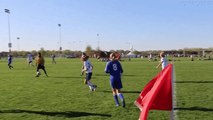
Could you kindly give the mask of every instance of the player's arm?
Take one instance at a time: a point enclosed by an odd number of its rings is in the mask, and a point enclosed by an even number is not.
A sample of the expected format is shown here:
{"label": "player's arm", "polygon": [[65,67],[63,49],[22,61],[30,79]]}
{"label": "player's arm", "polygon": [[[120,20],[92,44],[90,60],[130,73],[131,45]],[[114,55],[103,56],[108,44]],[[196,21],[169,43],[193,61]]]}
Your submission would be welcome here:
{"label": "player's arm", "polygon": [[109,68],[109,61],[106,65],[105,69],[105,73],[110,73]]}
{"label": "player's arm", "polygon": [[121,75],[123,73],[123,69],[121,64],[118,60],[118,63],[120,67]]}
{"label": "player's arm", "polygon": [[123,73],[123,69],[121,65],[121,73]]}
{"label": "player's arm", "polygon": [[161,62],[155,67],[157,68],[161,65],[163,61],[159,61]]}
{"label": "player's arm", "polygon": [[37,67],[38,64],[38,58],[36,56],[35,61]]}
{"label": "player's arm", "polygon": [[87,70],[86,62],[85,61],[83,67],[82,72],[83,72]]}

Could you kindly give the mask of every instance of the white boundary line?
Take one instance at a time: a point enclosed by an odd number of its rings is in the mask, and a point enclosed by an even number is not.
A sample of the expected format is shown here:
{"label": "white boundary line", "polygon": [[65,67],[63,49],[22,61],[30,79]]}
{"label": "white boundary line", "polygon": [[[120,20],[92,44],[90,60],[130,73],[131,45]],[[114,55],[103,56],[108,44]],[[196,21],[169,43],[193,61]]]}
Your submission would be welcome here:
{"label": "white boundary line", "polygon": [[171,118],[169,119],[174,120],[178,120],[177,112],[179,111],[175,110],[173,109],[176,108],[177,105],[176,100],[176,83],[175,85],[176,77],[174,64],[172,64],[172,82],[171,80],[172,84],[172,105]]}

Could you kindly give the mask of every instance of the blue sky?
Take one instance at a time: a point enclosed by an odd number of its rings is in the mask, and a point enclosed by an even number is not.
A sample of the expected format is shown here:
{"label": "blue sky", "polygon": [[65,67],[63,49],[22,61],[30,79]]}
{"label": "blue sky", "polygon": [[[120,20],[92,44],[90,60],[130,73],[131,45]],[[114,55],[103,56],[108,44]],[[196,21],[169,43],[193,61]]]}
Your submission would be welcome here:
{"label": "blue sky", "polygon": [[[96,49],[99,42],[100,49],[105,50],[114,50],[121,49],[128,50],[131,44],[136,50],[166,50],[188,48],[206,48],[213,47],[213,0],[0,0],[0,43],[0,51],[8,51],[8,43],[9,39],[8,34],[8,17],[4,10],[5,9],[10,9],[10,26],[11,32],[12,50],[38,50],[42,47],[47,50],[58,50],[60,45],[59,42],[59,29],[58,24],[61,24],[61,40],[63,49],[80,50],[85,50],[86,45],[91,45],[93,49]],[[19,41],[16,37],[20,37]]]}

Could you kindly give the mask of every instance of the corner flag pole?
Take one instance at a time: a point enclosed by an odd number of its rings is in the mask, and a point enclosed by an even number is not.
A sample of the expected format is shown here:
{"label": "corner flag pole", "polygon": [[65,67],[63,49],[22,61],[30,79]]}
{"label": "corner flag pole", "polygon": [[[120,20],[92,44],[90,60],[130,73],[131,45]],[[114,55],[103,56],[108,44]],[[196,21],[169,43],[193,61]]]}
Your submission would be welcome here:
{"label": "corner flag pole", "polygon": [[172,63],[172,78],[171,82],[172,86],[172,110],[171,111],[170,120],[175,120],[175,116],[174,107],[176,106],[175,99],[176,99],[175,92],[175,84],[174,86],[175,82],[175,73],[174,66]]}

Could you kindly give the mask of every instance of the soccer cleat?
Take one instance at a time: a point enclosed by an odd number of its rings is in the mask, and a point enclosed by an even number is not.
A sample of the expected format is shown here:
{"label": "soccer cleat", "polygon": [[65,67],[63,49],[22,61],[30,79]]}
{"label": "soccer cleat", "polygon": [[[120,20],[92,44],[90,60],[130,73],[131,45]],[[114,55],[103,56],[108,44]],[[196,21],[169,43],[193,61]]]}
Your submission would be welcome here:
{"label": "soccer cleat", "polygon": [[93,85],[92,91],[95,91],[97,87],[97,85]]}

